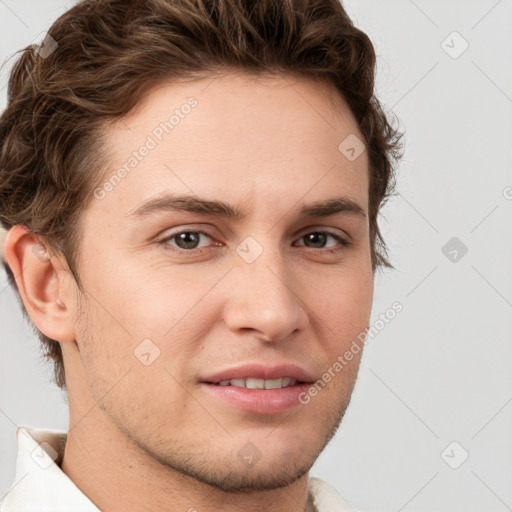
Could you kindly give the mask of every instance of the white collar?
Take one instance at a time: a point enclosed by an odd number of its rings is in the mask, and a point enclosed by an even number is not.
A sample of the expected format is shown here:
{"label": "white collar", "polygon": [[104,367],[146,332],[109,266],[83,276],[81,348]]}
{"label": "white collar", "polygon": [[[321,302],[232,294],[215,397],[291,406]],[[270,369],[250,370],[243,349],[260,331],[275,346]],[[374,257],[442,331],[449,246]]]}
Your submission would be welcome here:
{"label": "white collar", "polygon": [[62,457],[67,436],[65,432],[32,429],[27,427],[21,427],[17,429],[18,451],[16,466],[15,482],[2,503],[1,512],[15,512],[22,510],[28,512],[68,512],[72,510],[78,512],[98,512],[99,510],[60,468],[58,464]]}
{"label": "white collar", "polygon": [[[59,465],[61,462],[68,433],[51,430],[42,430],[25,427],[21,427],[17,429],[18,451],[16,469],[15,482],[0,505],[0,512],[69,512],[96,512],[100,511],[61,469]],[[318,512],[354,512],[331,486],[319,478],[309,478],[308,486]]]}

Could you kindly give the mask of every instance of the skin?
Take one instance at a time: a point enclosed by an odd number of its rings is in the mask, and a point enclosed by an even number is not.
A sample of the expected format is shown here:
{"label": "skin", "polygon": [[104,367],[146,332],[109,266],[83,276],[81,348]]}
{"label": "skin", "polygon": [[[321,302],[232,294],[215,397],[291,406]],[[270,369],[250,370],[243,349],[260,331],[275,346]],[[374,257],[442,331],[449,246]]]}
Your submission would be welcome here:
{"label": "skin", "polygon": [[[348,404],[357,374],[361,352],[310,402],[283,413],[266,415],[245,412],[206,393],[198,382],[210,373],[247,362],[298,364],[318,380],[369,324],[373,294],[368,218],[368,159],[365,153],[351,163],[337,148],[350,133],[362,138],[350,109],[331,84],[283,76],[254,77],[231,73],[218,77],[163,85],[151,91],[130,115],[106,128],[105,139],[111,154],[110,176],[164,119],[192,95],[199,104],[102,200],[93,199],[84,215],[78,269],[86,292],[81,295],[61,254],[41,259],[33,249],[38,239],[23,226],[13,227],[6,238],[5,255],[15,274],[25,307],[40,331],[61,343],[66,369],[71,425],[61,468],[101,510],[294,511],[311,510],[307,502],[308,471],[337,428]],[[247,211],[243,220],[226,219],[221,216],[169,210],[139,219],[129,216],[141,203],[165,191],[222,201]],[[328,217],[303,219],[298,216],[299,207],[341,195],[358,203],[367,214],[340,213]],[[255,239],[264,251],[249,265],[235,250],[248,235]],[[198,247],[180,255],[177,232],[205,230]],[[152,340],[161,354],[147,367],[133,353],[145,338]],[[260,452],[261,459],[249,468],[236,454],[248,442]],[[346,248],[330,236],[313,244],[303,235],[328,231],[353,242]]]}

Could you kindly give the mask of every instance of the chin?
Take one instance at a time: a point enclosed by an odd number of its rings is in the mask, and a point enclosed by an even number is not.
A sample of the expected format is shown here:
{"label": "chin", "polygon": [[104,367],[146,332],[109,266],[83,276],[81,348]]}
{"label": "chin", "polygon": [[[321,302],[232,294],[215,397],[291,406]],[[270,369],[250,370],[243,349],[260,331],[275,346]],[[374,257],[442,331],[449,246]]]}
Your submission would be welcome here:
{"label": "chin", "polygon": [[279,456],[263,464],[263,459],[249,466],[238,459],[235,463],[217,459],[213,462],[204,462],[199,465],[190,464],[177,466],[175,460],[170,466],[181,473],[191,477],[195,480],[220,490],[231,493],[235,492],[246,493],[257,491],[267,491],[286,487],[308,473],[317,457],[311,457],[305,462],[303,455],[301,460],[291,460]]}
{"label": "chin", "polygon": [[266,491],[287,487],[308,473],[320,454],[332,438],[341,422],[344,411],[343,407],[336,419],[324,423],[320,422],[308,435],[298,426],[294,434],[289,430],[292,425],[279,427],[273,432],[235,435],[221,444],[205,442],[201,444],[189,442],[179,450],[169,449],[165,454],[152,452],[146,448],[147,453],[162,464],[180,473],[212,487],[230,493],[236,492],[245,493],[256,491]]}

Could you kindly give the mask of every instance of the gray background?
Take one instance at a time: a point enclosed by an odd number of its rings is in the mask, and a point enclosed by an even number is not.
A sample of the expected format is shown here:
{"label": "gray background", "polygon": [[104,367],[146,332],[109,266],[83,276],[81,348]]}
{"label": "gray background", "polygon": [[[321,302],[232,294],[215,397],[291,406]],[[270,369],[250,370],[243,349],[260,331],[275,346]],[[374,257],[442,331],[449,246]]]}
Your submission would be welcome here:
{"label": "gray background", "polygon": [[[355,392],[341,429],[311,473],[332,483],[353,506],[365,511],[512,511],[512,371],[512,271],[512,0],[463,0],[349,0],[344,4],[357,25],[367,32],[375,44],[379,59],[378,96],[396,113],[406,134],[406,154],[399,170],[398,193],[384,209],[381,225],[396,271],[387,271],[377,277],[372,322],[397,300],[405,307],[367,346]],[[35,336],[24,323],[13,292],[7,286],[5,275],[0,274],[0,497],[6,493],[14,474],[16,424],[67,430],[67,407],[59,390],[49,382],[52,374],[40,357]],[[37,38],[66,7],[60,0],[0,0],[0,60]],[[7,65],[0,77],[0,109],[5,108]],[[470,47],[460,55],[465,39]],[[442,247],[455,236],[454,246]],[[462,256],[462,243],[469,251]]]}

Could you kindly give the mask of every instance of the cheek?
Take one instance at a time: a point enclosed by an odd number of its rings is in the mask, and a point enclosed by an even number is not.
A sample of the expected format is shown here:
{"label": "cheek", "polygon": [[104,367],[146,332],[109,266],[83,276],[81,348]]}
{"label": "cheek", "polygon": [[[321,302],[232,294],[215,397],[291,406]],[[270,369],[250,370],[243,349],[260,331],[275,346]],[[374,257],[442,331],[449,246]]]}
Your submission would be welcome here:
{"label": "cheek", "polygon": [[[153,345],[141,344],[141,338],[132,333],[128,334],[110,314],[95,301],[91,300],[87,304],[80,321],[79,334],[79,345],[84,377],[94,400],[113,418],[130,428],[136,428],[140,418],[146,418],[145,423],[148,429],[155,429],[161,421],[170,421],[170,410],[185,410],[187,397],[179,383],[185,380],[178,369],[186,366],[186,355],[180,346],[170,346],[158,341]],[[173,417],[173,421],[180,421],[178,417]]]}
{"label": "cheek", "polygon": [[132,339],[125,327],[116,319],[114,310],[108,310],[104,305],[105,297],[98,298],[93,296],[89,293],[78,321],[77,344],[80,351],[80,355],[85,373],[101,380],[110,381],[120,377],[122,373],[128,371],[132,363],[133,355],[131,345]]}
{"label": "cheek", "polygon": [[[184,266],[156,265],[146,262],[119,256],[118,258],[102,259],[102,264],[94,274],[89,274],[86,286],[92,297],[107,315],[108,330],[131,338],[134,340],[162,336],[176,325],[183,316],[187,314],[206,292],[209,282],[199,278],[190,271],[183,270]],[[98,311],[101,317],[102,311]]]}
{"label": "cheek", "polygon": [[367,327],[371,312],[373,297],[373,276],[371,271],[353,268],[334,270],[327,274],[307,275],[302,279],[300,295],[304,297],[304,301],[314,314],[310,315],[311,321],[319,320],[330,335],[334,337],[334,344],[345,343]]}
{"label": "cheek", "polygon": [[[145,371],[142,383],[155,379],[159,382],[168,382],[171,378],[162,368],[172,369],[172,374],[182,382],[188,378],[186,369],[190,367],[190,361],[196,357],[215,322],[219,319],[221,312],[220,302],[216,300],[214,288],[227,270],[211,267],[200,272],[193,266],[178,266],[162,265],[150,267],[143,265],[112,265],[113,271],[103,276],[97,274],[86,286],[94,295],[95,300],[89,299],[91,309],[87,325],[89,330],[93,329],[89,360],[97,377],[113,382],[131,368],[138,371]],[[149,352],[151,356],[144,356],[155,362],[146,368],[137,357]],[[160,366],[162,371],[156,376],[153,369]],[[139,391],[145,393],[143,384]]]}

